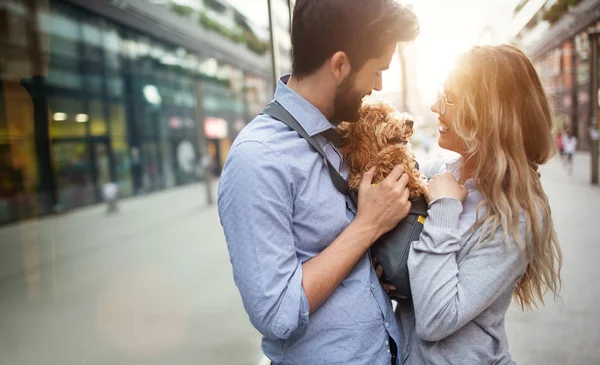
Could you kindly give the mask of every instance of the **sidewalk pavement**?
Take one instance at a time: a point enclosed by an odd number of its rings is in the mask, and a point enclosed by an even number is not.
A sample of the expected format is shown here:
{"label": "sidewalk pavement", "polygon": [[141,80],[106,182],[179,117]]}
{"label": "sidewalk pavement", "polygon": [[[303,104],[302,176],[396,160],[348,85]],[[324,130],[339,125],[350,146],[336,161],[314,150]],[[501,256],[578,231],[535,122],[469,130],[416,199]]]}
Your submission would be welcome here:
{"label": "sidewalk pavement", "polygon": [[204,185],[196,184],[121,201],[119,214],[107,215],[105,205],[92,206],[65,214],[17,224],[0,228],[0,364],[15,365],[44,364],[78,365],[83,364],[113,365],[152,364],[214,364],[255,365],[261,357],[260,337],[250,324],[233,281],[226,247],[215,206],[206,206]]}
{"label": "sidewalk pavement", "polygon": [[568,176],[567,172],[558,159],[552,163],[541,168],[542,182],[550,200],[555,228],[559,237],[564,257],[562,273],[563,285],[561,300],[557,301],[547,294],[545,306],[530,312],[521,312],[513,306],[509,310],[506,322],[512,354],[518,365],[583,365],[600,364],[600,293],[598,282],[600,278],[600,217],[597,212],[600,205],[600,187],[590,185],[590,157],[586,152],[575,155],[573,176]]}

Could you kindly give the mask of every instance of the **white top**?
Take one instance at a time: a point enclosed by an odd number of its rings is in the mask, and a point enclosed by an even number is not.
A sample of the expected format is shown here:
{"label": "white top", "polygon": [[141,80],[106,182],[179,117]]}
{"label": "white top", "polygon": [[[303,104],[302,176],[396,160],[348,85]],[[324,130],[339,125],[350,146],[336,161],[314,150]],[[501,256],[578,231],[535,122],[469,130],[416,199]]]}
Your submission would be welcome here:
{"label": "white top", "polygon": [[577,138],[574,136],[569,136],[568,134],[564,133],[563,133],[562,137],[564,152],[566,153],[571,153],[569,154],[575,153],[578,142]]}
{"label": "white top", "polygon": [[[469,193],[463,203],[463,210],[459,219],[459,234],[463,234],[469,230],[474,225],[477,220],[477,207],[483,200],[481,193],[476,189],[474,179],[470,178],[464,183]],[[431,168],[439,170],[433,174],[442,174],[445,172],[449,172],[459,181],[461,177],[462,157],[457,157],[459,158],[452,159],[440,165],[436,160],[426,162],[422,167],[421,171],[428,176]],[[482,207],[479,213],[484,214],[484,207]]]}

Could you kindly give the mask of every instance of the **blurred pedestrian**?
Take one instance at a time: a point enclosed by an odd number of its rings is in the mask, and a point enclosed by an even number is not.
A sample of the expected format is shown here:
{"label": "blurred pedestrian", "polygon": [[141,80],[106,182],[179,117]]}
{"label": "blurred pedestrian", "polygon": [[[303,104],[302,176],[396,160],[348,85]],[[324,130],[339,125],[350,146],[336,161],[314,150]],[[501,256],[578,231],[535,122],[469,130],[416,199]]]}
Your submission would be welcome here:
{"label": "blurred pedestrian", "polygon": [[578,142],[578,139],[574,136],[570,130],[568,132],[563,132],[561,140],[562,140],[564,162],[566,166],[569,176],[571,176],[573,172],[573,156],[576,150]]}
{"label": "blurred pedestrian", "polygon": [[[358,213],[349,197],[339,192],[332,182],[329,168],[346,175],[336,138],[335,127],[339,121],[355,121],[364,96],[382,88],[382,71],[388,68],[399,42],[413,40],[419,31],[415,14],[394,0],[358,0],[297,0],[294,9],[292,31],[293,73],[280,78],[271,107],[285,116],[280,119],[262,114],[242,130],[231,148],[220,182],[218,198],[219,214],[226,238],[235,280],[251,322],[263,335],[263,351],[274,364],[400,364],[400,332],[389,300],[380,285],[367,251],[379,236],[394,227],[409,211],[407,177],[399,166],[382,184],[371,186],[372,173],[367,173],[360,190]],[[304,136],[291,129],[292,119]],[[320,147],[323,154],[312,148],[308,141]]]}
{"label": "blurred pedestrian", "polygon": [[108,181],[103,186],[103,197],[107,204],[107,212],[108,214],[112,213],[116,213],[118,210],[118,199],[119,189],[117,184],[112,181]]}
{"label": "blurred pedestrian", "polygon": [[[524,310],[543,302],[542,295],[548,291],[557,296],[561,285],[560,274],[562,254],[554,228],[548,200],[537,173],[538,166],[554,158],[555,138],[551,130],[552,113],[534,66],[522,52],[511,46],[479,46],[459,58],[456,67],[450,74],[431,111],[439,115],[440,147],[457,153],[462,157],[439,163],[436,171],[424,171],[427,176],[438,172],[428,184],[429,215],[419,240],[413,243],[408,257],[412,302],[398,302],[397,313],[400,326],[408,337],[404,339],[407,349],[405,356],[407,365],[444,364],[512,364],[505,326],[505,316],[512,299]],[[425,170],[435,164],[423,164]]]}
{"label": "blurred pedestrian", "polygon": [[559,155],[559,156],[562,161],[564,153],[564,151],[563,135],[566,132],[562,131],[557,134],[556,135],[556,145]]}

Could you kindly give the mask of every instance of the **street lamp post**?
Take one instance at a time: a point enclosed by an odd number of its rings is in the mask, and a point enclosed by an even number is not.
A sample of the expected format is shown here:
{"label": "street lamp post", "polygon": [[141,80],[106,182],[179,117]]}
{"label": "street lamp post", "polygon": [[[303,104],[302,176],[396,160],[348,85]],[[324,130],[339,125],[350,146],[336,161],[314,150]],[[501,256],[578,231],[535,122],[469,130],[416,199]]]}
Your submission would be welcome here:
{"label": "street lamp post", "polygon": [[588,34],[591,48],[590,69],[590,114],[589,129],[591,141],[591,183],[597,185],[599,181],[599,146],[600,132],[598,126],[598,58],[599,54],[598,45],[598,38],[600,34],[599,30]]}
{"label": "street lamp post", "polygon": [[287,0],[288,9],[289,15],[289,26],[290,36],[291,34],[292,22],[293,8],[295,4],[295,0]]}
{"label": "street lamp post", "polygon": [[279,71],[279,51],[277,39],[274,8],[273,5],[273,0],[267,0],[269,21],[270,39],[270,46],[272,66],[272,72],[273,92],[276,88],[278,79]]}

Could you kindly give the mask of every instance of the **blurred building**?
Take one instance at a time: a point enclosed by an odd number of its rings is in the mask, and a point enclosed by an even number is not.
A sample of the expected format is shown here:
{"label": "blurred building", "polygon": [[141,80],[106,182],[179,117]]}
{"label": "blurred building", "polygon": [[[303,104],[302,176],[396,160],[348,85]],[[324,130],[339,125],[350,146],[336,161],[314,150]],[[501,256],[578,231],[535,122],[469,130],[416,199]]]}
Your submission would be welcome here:
{"label": "blurred building", "polygon": [[[261,111],[272,95],[272,74],[268,28],[260,26],[228,3],[212,0],[165,1],[149,0],[3,0],[0,4],[0,223],[46,214],[53,211],[70,209],[100,201],[103,183],[114,181],[118,183],[121,197],[174,187],[201,179],[199,162],[204,153],[211,156],[215,173],[219,173],[231,143],[245,124]],[[280,36],[279,56],[282,72],[290,66],[289,37]],[[278,33],[289,32],[289,9],[285,26],[285,15],[278,16]],[[288,0],[273,0],[280,14],[289,4]]]}
{"label": "blurred building", "polygon": [[588,149],[590,145],[589,131],[590,117],[590,72],[592,63],[588,33],[598,31],[600,24],[600,1],[594,0],[521,0],[514,9],[512,31],[514,43],[525,51],[532,59],[545,86],[552,97],[558,115],[559,127],[563,129],[571,128],[580,141],[579,148]]}

